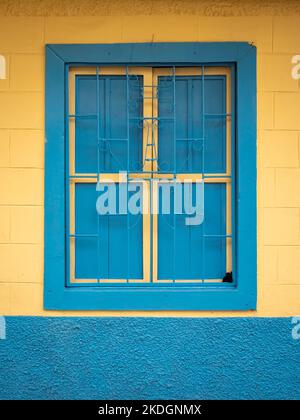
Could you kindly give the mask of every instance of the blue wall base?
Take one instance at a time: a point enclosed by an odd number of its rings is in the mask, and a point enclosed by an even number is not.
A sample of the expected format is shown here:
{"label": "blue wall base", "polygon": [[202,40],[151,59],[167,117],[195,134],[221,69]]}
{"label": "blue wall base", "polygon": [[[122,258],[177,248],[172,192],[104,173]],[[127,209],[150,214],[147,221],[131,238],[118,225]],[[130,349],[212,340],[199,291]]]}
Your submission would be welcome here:
{"label": "blue wall base", "polygon": [[0,399],[300,399],[300,340],[293,340],[291,333],[292,327],[291,318],[94,318],[6,317],[6,340],[0,340]]}

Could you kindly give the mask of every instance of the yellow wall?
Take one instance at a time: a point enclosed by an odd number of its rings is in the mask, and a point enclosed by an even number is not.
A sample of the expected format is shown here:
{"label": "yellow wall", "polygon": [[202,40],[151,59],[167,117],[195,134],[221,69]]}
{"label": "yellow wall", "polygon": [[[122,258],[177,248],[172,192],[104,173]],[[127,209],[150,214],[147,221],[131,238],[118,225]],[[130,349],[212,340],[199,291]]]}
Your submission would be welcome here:
{"label": "yellow wall", "polygon": [[[8,68],[8,79],[0,81],[0,313],[7,315],[70,315],[76,312],[47,312],[42,310],[43,272],[43,207],[44,155],[44,43],[95,43],[165,41],[251,41],[257,46],[258,58],[258,300],[257,312],[220,313],[196,312],[140,313],[86,312],[79,315],[141,315],[252,316],[286,316],[300,314],[300,166],[299,162],[300,142],[300,97],[299,82],[291,78],[291,56],[300,53],[300,6],[294,1],[274,2],[245,1],[243,6],[229,6],[233,2],[185,1],[110,1],[96,2],[92,0],[80,1],[51,2],[46,1],[0,1],[0,53],[6,57]],[[295,16],[280,16],[280,12]]]}

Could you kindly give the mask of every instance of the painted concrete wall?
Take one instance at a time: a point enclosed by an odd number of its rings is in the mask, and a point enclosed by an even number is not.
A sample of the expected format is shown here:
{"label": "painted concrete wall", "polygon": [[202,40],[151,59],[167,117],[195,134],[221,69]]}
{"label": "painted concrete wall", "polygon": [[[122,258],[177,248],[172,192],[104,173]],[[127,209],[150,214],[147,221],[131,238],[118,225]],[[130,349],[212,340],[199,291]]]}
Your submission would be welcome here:
{"label": "painted concrete wall", "polygon": [[[7,65],[7,78],[0,81],[0,314],[14,316],[7,319],[7,339],[0,342],[0,397],[105,398],[290,398],[299,397],[299,341],[291,339],[291,319],[276,319],[300,314],[300,82],[291,78],[291,56],[300,53],[300,3],[295,1],[251,1],[236,2],[199,0],[181,1],[162,0],[122,1],[7,1],[0,1],[0,54],[4,55]],[[151,41],[246,41],[256,44],[258,55],[258,131],[257,135],[258,191],[258,303],[256,312],[219,313],[213,312],[47,312],[43,310],[43,231],[44,135],[44,48],[46,43],[102,43]],[[246,319],[125,319],[38,318],[37,316],[70,316],[84,316],[219,317],[238,316]],[[17,315],[31,315],[35,318],[21,318]],[[247,318],[252,317],[277,317],[270,319]]]}
{"label": "painted concrete wall", "polygon": [[[160,1],[124,2],[98,2],[87,1],[86,9],[77,2],[39,2],[3,1],[0,7],[0,54],[5,56],[7,63],[7,80],[0,80],[0,310],[2,314],[22,315],[46,315],[42,305],[43,271],[44,96],[44,43],[95,43],[165,41],[246,41],[255,43],[258,53],[258,229],[258,303],[257,316],[282,316],[293,315],[300,311],[300,169],[299,163],[300,101],[299,81],[291,78],[291,56],[300,52],[300,9],[293,2],[276,2],[274,7],[264,8],[259,1],[243,2],[243,6],[233,8],[217,2],[172,2]],[[282,3],[293,17],[279,16]],[[198,312],[197,316],[208,315]]]}

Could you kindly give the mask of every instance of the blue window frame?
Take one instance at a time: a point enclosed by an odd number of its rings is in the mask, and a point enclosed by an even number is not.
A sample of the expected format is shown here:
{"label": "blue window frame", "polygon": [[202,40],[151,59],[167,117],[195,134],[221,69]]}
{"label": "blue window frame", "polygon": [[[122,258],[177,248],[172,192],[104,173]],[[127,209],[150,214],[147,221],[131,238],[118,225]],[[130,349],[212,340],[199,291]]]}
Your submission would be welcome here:
{"label": "blue window frame", "polygon": [[[76,45],[47,45],[46,50],[46,140],[45,197],[45,274],[44,305],[46,309],[95,310],[99,309],[122,310],[247,310],[256,308],[256,48],[246,43],[160,43],[154,44]],[[186,228],[183,215],[161,214],[149,219],[132,215],[98,216],[94,210],[100,174],[113,174],[123,170],[140,175],[131,182],[145,189],[143,182],[138,181],[142,174],[150,188],[152,201],[160,194],[159,186],[163,176],[176,178],[186,174],[191,175],[191,194],[200,175],[204,183],[205,219],[202,225]],[[156,99],[152,98],[151,113],[146,102],[150,83],[157,91]],[[233,282],[222,281],[224,274],[231,271]],[[112,67],[126,70],[114,73],[104,70]],[[227,73],[213,72],[213,68],[226,69]],[[76,72],[70,80],[71,72],[79,68],[88,70]],[[151,121],[151,141],[149,137],[148,120]]]}

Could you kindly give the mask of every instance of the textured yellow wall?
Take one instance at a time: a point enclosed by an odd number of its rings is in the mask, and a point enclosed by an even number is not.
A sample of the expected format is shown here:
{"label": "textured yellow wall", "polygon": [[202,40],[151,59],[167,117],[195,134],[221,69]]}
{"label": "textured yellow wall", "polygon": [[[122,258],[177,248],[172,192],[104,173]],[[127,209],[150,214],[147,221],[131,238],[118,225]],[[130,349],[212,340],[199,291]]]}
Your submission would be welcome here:
{"label": "textured yellow wall", "polygon": [[[0,314],[60,315],[76,313],[46,312],[42,310],[43,268],[44,99],[44,43],[95,43],[165,41],[251,41],[257,46],[258,58],[258,269],[258,308],[257,312],[219,313],[198,312],[188,313],[156,313],[158,315],[234,316],[286,316],[300,314],[300,166],[299,162],[300,140],[300,97],[299,82],[291,78],[291,56],[300,53],[300,3],[293,1],[247,1],[243,2],[193,1],[92,1],[0,1],[0,53],[6,57],[8,68],[8,78],[0,81]],[[92,312],[101,315],[120,315],[120,312]],[[154,313],[143,311],[143,315]]]}

